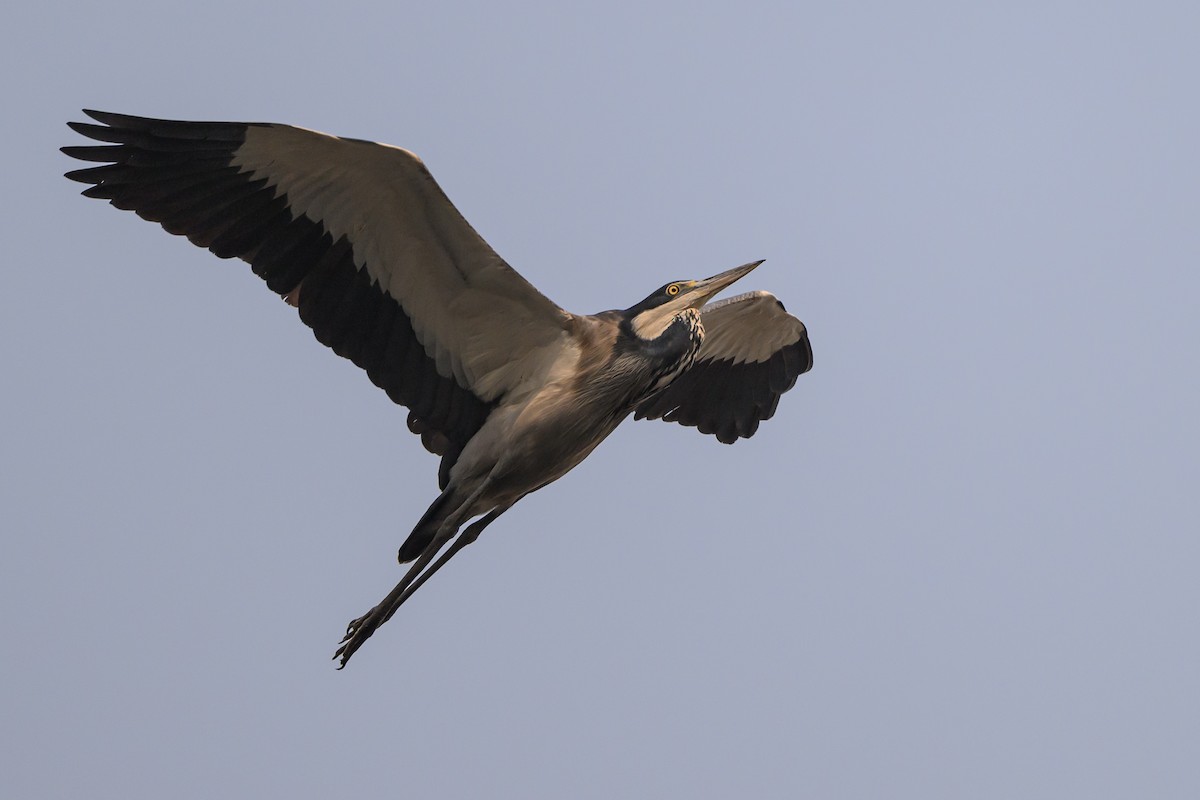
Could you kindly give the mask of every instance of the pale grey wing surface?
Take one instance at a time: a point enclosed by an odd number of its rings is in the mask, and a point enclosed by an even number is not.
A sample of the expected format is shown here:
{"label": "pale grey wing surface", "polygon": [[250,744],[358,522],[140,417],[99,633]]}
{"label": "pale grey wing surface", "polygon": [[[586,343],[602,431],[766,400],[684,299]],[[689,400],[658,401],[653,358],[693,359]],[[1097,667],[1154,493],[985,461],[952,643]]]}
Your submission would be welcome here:
{"label": "pale grey wing surface", "polygon": [[773,416],[781,395],[793,387],[798,377],[813,367],[812,353],[804,323],[786,312],[781,302],[768,292],[757,291],[707,305],[702,311],[705,339],[693,365],[663,390],[640,404],[634,418],[660,419],[696,427],[703,433],[715,435],[721,442],[729,444],[754,434],[760,422]]}
{"label": "pale grey wing surface", "polygon": [[445,455],[443,474],[501,397],[552,368],[562,352],[568,315],[512,270],[464,220],[416,156],[400,148],[276,124],[172,121],[87,111],[100,124],[70,123],[75,132],[112,145],[62,148],[70,156],[103,165],[69,172],[67,177],[92,185],[83,192],[155,222],[224,258],[241,257],[275,291],[299,307],[300,316],[320,341],[360,366],[394,401],[411,409],[409,424],[429,449]]}

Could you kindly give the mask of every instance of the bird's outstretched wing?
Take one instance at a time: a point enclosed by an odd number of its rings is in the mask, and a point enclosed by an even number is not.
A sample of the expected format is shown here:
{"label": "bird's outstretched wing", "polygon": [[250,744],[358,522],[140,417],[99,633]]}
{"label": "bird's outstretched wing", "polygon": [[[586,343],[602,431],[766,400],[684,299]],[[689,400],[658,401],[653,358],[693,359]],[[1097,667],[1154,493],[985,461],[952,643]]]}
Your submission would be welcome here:
{"label": "bird's outstretched wing", "polygon": [[76,132],[110,145],[63,147],[66,155],[104,165],[70,172],[67,177],[90,185],[83,195],[106,199],[224,258],[241,257],[278,293],[294,305],[320,341],[366,370],[372,381],[410,411],[409,425],[429,449],[443,455],[442,482],[461,448],[504,394],[548,368],[560,351],[568,315],[508,266],[467,223],[414,154],[396,147],[276,124],[172,121],[85,110],[100,124],[68,123]]}
{"label": "bird's outstretched wing", "polygon": [[798,376],[812,368],[813,358],[805,327],[801,321],[787,313],[781,302],[768,292],[756,291],[707,305],[701,312],[706,336],[692,366],[660,392],[639,404],[634,418],[662,419],[698,428],[700,432],[714,435],[723,443],[732,444],[739,438],[748,438],[754,434],[760,422],[773,416],[781,395],[793,387]]}

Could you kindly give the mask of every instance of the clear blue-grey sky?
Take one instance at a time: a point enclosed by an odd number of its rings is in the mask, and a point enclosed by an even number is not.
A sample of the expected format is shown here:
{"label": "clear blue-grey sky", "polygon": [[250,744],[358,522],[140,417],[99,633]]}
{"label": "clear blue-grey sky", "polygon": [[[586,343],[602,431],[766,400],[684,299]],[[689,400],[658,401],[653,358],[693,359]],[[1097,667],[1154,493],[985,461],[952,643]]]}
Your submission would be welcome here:
{"label": "clear blue-grey sky", "polygon": [[[0,31],[6,154],[0,221],[7,253],[0,283],[3,661],[0,794],[19,798],[406,797],[1103,798],[1200,796],[1200,448],[1197,299],[1200,294],[1200,14],[1195,3],[373,3],[117,3],[26,3]],[[419,153],[463,213],[504,257],[556,302],[579,313],[629,305],[669,279],[702,276],[765,257],[744,289],[769,288],[809,325],[817,362],[755,439],[730,447],[675,425],[630,421],[569,477],[522,502],[416,596],[339,674],[329,659],[346,623],[376,602],[400,575],[394,551],[436,492],[436,462],[405,429],[405,416],[351,364],[330,354],[239,261],[222,262],[128,213],[79,197],[60,153],[80,106],[175,118],[278,121],[402,145]]]}

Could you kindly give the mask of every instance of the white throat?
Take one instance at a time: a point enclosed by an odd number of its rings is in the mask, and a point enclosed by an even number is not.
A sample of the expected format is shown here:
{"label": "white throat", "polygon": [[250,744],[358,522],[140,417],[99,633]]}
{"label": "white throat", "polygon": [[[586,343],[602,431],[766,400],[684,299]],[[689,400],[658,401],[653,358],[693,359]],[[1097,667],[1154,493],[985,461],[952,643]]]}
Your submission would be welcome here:
{"label": "white throat", "polygon": [[648,341],[656,339],[662,335],[680,313],[689,306],[687,299],[673,300],[655,308],[639,313],[632,321],[632,329],[638,337]]}

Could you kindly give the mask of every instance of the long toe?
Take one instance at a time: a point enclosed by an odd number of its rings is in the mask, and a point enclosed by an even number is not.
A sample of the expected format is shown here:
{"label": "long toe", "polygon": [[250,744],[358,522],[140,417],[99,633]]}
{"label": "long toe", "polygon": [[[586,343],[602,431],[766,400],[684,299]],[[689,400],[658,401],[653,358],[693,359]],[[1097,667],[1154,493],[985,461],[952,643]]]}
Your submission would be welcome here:
{"label": "long toe", "polygon": [[347,626],[345,635],[342,640],[343,643],[350,639],[354,633],[368,618],[370,614],[368,614],[351,621]]}

